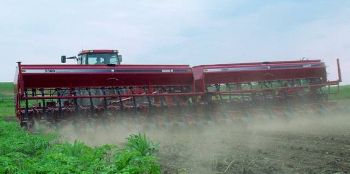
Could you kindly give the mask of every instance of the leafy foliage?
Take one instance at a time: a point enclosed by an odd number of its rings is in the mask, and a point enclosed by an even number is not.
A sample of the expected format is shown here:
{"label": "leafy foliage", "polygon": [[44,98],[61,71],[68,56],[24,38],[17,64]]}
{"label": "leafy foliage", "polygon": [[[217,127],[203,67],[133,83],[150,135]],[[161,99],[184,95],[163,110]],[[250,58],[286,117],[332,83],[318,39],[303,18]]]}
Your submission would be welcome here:
{"label": "leafy foliage", "polygon": [[147,139],[145,135],[131,135],[127,140],[125,148],[121,148],[111,145],[107,145],[96,147],[90,147],[76,140],[74,143],[60,142],[56,136],[50,135],[35,135],[23,130],[15,123],[0,121],[0,173],[112,173],[135,174],[141,173],[150,174],[155,174],[160,173],[160,168],[157,159],[154,155],[156,148],[152,142]]}
{"label": "leafy foliage", "polygon": [[135,135],[131,135],[126,139],[128,140],[126,146],[127,149],[131,151],[137,151],[143,155],[149,155],[153,153],[154,153],[157,148],[157,145],[154,144],[146,138],[145,134],[136,134],[138,135],[133,134]]}
{"label": "leafy foliage", "polygon": [[138,135],[131,135],[126,139],[128,140],[126,144],[126,146],[124,150],[117,153],[116,160],[117,171],[121,171],[123,173],[130,173],[134,174],[141,173],[159,173],[160,169],[160,168],[155,157],[152,155],[155,151],[157,149],[155,145],[150,141],[145,137],[147,136],[140,134],[136,134]]}

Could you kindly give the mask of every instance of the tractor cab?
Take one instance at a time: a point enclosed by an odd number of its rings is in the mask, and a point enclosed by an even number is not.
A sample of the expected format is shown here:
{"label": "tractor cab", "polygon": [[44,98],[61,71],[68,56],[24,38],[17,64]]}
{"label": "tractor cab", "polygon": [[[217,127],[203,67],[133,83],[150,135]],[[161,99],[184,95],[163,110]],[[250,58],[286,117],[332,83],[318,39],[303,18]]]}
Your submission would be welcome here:
{"label": "tractor cab", "polygon": [[71,57],[61,56],[61,61],[62,63],[66,63],[66,59],[75,59],[77,60],[77,64],[84,65],[103,65],[114,64],[118,65],[120,64],[122,60],[122,56],[118,54],[118,51],[116,50],[82,50],[78,55],[78,57],[75,56]]}

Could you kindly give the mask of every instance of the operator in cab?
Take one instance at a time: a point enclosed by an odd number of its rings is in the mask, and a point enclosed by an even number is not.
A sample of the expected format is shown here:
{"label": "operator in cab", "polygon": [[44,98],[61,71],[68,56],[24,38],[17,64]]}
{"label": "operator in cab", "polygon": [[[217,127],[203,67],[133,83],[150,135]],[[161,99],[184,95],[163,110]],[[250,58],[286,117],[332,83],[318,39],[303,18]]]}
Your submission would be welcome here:
{"label": "operator in cab", "polygon": [[104,64],[101,57],[98,57],[96,60],[95,66],[96,65]]}

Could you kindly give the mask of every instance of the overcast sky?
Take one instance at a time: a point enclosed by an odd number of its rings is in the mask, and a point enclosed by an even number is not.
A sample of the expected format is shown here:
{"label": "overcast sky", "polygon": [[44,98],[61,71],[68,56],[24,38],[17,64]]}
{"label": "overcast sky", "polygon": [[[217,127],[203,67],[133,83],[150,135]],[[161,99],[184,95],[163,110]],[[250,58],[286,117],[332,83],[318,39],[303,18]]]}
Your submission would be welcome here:
{"label": "overcast sky", "polygon": [[68,56],[76,55],[81,49],[103,48],[108,49],[118,49],[123,56],[123,63],[130,64],[185,64],[196,65],[203,64],[282,60],[295,60],[303,57],[323,59],[328,66],[328,70],[331,80],[336,78],[335,59],[340,57],[345,84],[350,84],[350,0],[219,0],[113,0],[61,0],[57,1],[47,0],[2,0],[0,7],[0,48],[1,52],[0,81],[13,81],[16,61],[21,61],[25,63],[60,63],[60,57],[63,53]]}

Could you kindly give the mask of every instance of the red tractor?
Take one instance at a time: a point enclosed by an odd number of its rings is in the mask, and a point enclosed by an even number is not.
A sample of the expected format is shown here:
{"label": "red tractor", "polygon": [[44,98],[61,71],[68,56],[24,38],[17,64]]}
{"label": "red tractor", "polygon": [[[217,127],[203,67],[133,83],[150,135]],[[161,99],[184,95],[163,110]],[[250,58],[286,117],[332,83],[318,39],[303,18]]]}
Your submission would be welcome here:
{"label": "red tractor", "polygon": [[34,118],[53,118],[58,119],[68,116],[73,116],[77,113],[91,114],[106,111],[117,113],[129,110],[148,110],[152,108],[190,107],[224,104],[235,106],[255,106],[269,104],[280,104],[286,101],[294,101],[298,102],[305,99],[318,102],[327,100],[327,92],[323,87],[340,84],[341,80],[338,60],[339,79],[335,81],[328,81],[325,63],[319,60],[280,61],[230,64],[203,65],[191,67],[187,65],[121,65],[122,57],[117,50],[83,50],[75,57],[61,56],[61,62],[65,64],[67,59],[76,59],[78,64],[64,65],[26,65],[18,63],[16,79],[16,114],[21,125],[31,127]]}

